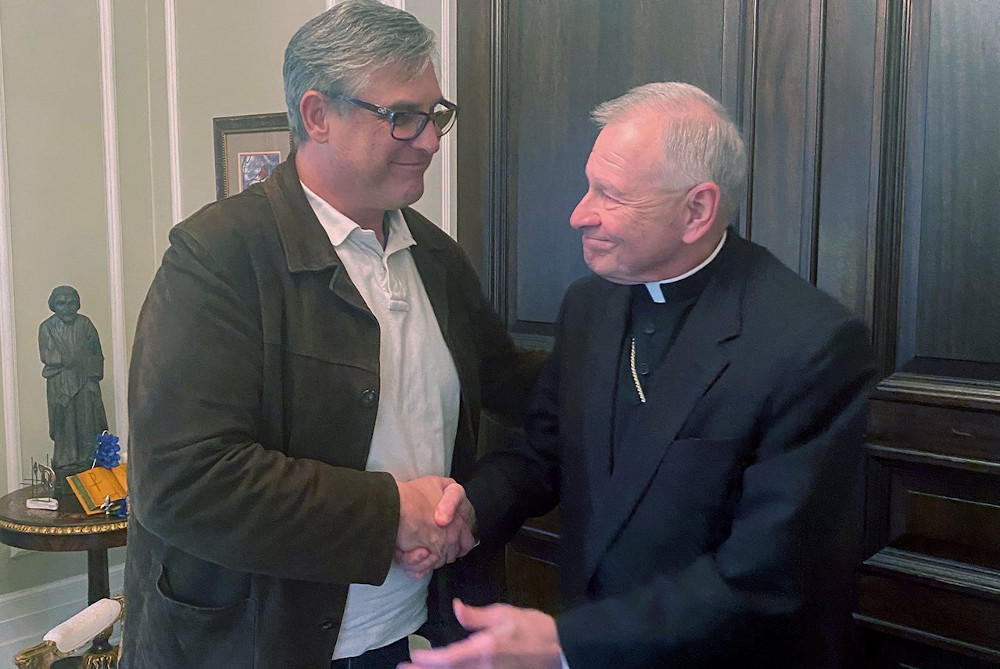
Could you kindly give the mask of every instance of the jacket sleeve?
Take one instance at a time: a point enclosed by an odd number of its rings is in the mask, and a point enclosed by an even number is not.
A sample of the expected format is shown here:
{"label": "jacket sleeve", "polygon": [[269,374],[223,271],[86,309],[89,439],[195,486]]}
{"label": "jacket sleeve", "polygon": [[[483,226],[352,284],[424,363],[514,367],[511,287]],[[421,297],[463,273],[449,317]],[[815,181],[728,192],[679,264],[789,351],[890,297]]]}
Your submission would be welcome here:
{"label": "jacket sleeve", "polygon": [[863,437],[874,367],[864,326],[856,320],[844,320],[802,353],[799,366],[786,372],[765,409],[766,425],[762,426],[754,460],[743,470],[741,495],[735,507],[730,534],[713,552],[698,556],[688,567],[675,574],[663,574],[619,596],[596,600],[572,608],[557,619],[559,637],[571,668],[663,666],[725,666],[730,654],[753,648],[765,666],[786,666],[769,654],[783,644],[808,644],[818,641],[800,633],[799,620],[822,614],[816,603],[848,596],[853,570],[858,557],[857,536],[863,479]]}
{"label": "jacket sleeve", "polygon": [[524,425],[524,434],[516,430],[508,431],[503,448],[482,457],[477,464],[474,476],[465,484],[467,495],[476,511],[480,539],[484,550],[497,550],[509,541],[528,518],[544,515],[555,507],[559,498],[559,463],[558,396],[560,381],[559,361],[561,337],[557,336],[554,350],[541,364],[530,398]]}
{"label": "jacket sleeve", "polygon": [[312,459],[288,457],[277,445],[261,446],[265,354],[259,302],[254,303],[251,273],[222,262],[182,228],[172,230],[171,243],[140,314],[130,371],[129,402],[131,433],[129,448],[130,510],[144,527],[178,550],[229,569],[284,578],[333,583],[382,583],[391,562],[399,516],[398,491],[390,474],[340,468]]}

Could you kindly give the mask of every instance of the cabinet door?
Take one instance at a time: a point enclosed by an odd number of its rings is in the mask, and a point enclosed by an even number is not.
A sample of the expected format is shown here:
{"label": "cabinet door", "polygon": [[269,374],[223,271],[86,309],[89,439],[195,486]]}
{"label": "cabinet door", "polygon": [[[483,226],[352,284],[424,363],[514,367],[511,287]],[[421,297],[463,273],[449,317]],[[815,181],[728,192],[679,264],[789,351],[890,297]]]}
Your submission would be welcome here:
{"label": "cabinet door", "polygon": [[974,661],[1000,662],[1000,479],[1000,216],[993,200],[1000,189],[1000,94],[1000,5],[993,0],[887,0],[879,4],[881,57],[878,67],[883,103],[878,123],[880,179],[875,262],[874,333],[886,375],[873,398],[869,434],[869,500],[866,526],[869,558],[864,564],[859,620],[868,631],[953,651],[955,667]]}

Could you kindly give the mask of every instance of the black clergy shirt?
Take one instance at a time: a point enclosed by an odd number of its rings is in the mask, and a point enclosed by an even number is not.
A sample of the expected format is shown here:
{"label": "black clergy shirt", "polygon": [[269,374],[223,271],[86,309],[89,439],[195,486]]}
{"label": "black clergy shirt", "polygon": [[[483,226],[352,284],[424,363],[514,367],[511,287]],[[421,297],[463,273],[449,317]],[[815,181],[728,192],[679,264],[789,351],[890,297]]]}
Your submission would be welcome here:
{"label": "black clergy shirt", "polygon": [[[667,354],[695,304],[714,273],[714,261],[682,280],[659,284],[665,299],[663,303],[654,302],[645,284],[631,285],[630,316],[620,348],[614,412],[613,444],[609,456],[609,475],[613,471],[615,458],[627,457],[628,444],[622,442],[621,435],[626,434],[628,425],[643,411],[657,411],[670,397],[650,395],[649,390],[654,375],[664,372]],[[633,338],[635,343],[635,372],[646,398],[646,403],[641,402],[632,371],[631,349]]]}

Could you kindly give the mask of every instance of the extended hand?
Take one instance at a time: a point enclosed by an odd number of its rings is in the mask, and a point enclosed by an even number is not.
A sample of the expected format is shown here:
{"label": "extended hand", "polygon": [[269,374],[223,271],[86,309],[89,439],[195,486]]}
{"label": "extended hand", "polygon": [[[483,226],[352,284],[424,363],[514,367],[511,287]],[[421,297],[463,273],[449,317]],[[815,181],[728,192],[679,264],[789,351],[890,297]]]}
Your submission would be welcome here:
{"label": "extended hand", "polygon": [[410,663],[399,664],[399,669],[561,669],[561,654],[555,622],[552,617],[537,610],[517,608],[506,604],[496,604],[485,607],[469,607],[456,599],[454,603],[455,614],[462,626],[474,633],[466,639],[438,649],[412,651]]}
{"label": "extended hand", "polygon": [[441,567],[468,553],[475,544],[472,531],[475,523],[475,513],[465,495],[464,488],[449,478],[429,476],[402,483],[397,482],[400,494],[400,520],[397,535],[396,560],[412,578],[421,578],[432,569]]}

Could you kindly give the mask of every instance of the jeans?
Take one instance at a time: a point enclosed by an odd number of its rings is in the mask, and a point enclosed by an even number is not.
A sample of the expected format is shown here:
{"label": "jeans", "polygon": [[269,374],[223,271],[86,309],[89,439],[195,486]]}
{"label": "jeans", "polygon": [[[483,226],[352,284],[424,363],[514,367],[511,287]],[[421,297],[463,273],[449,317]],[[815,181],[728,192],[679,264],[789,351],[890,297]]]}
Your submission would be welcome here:
{"label": "jeans", "polygon": [[410,660],[408,639],[405,637],[389,645],[367,651],[361,655],[349,658],[344,658],[331,661],[330,669],[395,669],[397,664]]}

